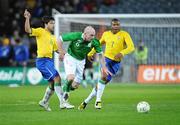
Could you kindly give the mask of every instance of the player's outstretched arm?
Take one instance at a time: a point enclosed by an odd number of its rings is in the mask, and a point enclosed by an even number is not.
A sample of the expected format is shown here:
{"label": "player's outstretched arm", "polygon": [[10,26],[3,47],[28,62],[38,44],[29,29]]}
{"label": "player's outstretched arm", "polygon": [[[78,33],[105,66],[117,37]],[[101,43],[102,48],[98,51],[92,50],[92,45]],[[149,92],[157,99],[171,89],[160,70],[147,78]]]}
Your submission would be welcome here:
{"label": "player's outstretched arm", "polygon": [[63,48],[63,43],[61,39],[58,39],[57,42],[58,46],[59,58],[62,62],[64,58],[64,56],[66,52]]}
{"label": "player's outstretched arm", "polygon": [[128,34],[130,33],[126,33],[125,38],[125,42],[127,47],[120,52],[123,56],[128,54],[134,51],[135,50],[134,45],[134,44],[130,35]]}
{"label": "player's outstretched arm", "polygon": [[25,21],[25,32],[30,33],[31,33],[30,20],[31,15],[29,11],[26,9],[24,13]]}
{"label": "player's outstretched arm", "polygon": [[107,68],[105,64],[105,58],[103,54],[104,53],[99,53],[98,55],[101,66],[101,71],[104,76],[108,75],[108,74],[112,75],[112,74]]}

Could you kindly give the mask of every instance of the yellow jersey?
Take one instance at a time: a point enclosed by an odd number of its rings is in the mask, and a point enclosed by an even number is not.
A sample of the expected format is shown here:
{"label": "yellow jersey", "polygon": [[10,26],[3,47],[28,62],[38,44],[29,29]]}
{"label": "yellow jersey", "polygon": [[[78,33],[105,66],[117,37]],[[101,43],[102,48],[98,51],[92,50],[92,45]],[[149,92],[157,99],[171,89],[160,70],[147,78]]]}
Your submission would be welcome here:
{"label": "yellow jersey", "polygon": [[32,28],[30,36],[34,36],[36,37],[37,47],[37,57],[40,58],[46,57],[48,58],[52,58],[53,56],[53,52],[58,50],[57,41],[56,37],[50,33],[50,32],[43,28]]}
{"label": "yellow jersey", "polygon": [[[105,48],[104,56],[112,60],[117,61],[121,61],[121,58],[120,60],[116,60],[114,57],[119,53],[121,53],[123,56],[128,54],[132,52],[133,50],[134,52],[134,45],[132,40],[129,34],[129,33],[126,32],[121,30],[122,31],[120,31],[115,34],[114,34],[110,31],[108,31],[104,32],[100,40],[101,45],[104,44],[106,45]],[[88,53],[88,56],[90,56],[94,55],[95,51],[93,50],[95,49],[91,50],[92,51]]]}

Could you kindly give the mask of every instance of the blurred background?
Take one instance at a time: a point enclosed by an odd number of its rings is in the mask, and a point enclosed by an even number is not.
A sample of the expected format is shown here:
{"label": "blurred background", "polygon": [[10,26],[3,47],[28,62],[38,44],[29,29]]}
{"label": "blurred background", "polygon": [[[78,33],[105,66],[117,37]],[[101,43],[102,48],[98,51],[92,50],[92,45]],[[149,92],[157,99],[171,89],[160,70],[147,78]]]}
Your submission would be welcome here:
{"label": "blurred background", "polygon": [[[180,0],[147,0],[149,1],[141,0],[68,0],[0,0],[0,68],[0,84],[8,84],[12,83],[23,84],[32,83],[30,84],[45,83],[39,76],[42,75],[35,70],[36,46],[35,38],[30,38],[24,31],[24,19],[23,14],[25,9],[28,8],[32,15],[31,24],[34,28],[40,26],[42,16],[47,15],[52,15],[52,9],[56,10],[62,14],[134,14],[170,14],[168,15],[180,13]],[[149,72],[152,77],[153,81],[151,82],[160,83],[179,83],[180,77],[179,67],[180,61],[180,18],[177,14],[177,17],[169,18],[162,18],[156,19],[152,18],[148,19],[123,19],[119,18],[120,22],[122,22],[122,28],[130,33],[136,47],[135,52],[124,59],[122,69],[114,79],[114,82],[134,83],[139,82],[150,82],[141,79],[142,76],[138,76],[138,72],[142,75],[144,71]],[[87,20],[83,22],[70,22],[71,28],[67,29],[67,25],[61,24],[65,26],[59,33],[82,30],[87,25],[92,23],[83,23]],[[90,64],[86,65],[92,69],[84,73],[90,82],[93,77],[92,74],[97,71],[98,64]],[[97,25],[93,25],[100,34],[111,26],[108,25],[101,26],[101,21],[97,21]],[[168,67],[164,71],[162,68],[168,65]],[[150,68],[153,70],[147,71],[145,68]],[[168,81],[171,77],[176,79]],[[90,22],[94,23],[96,18]],[[141,66],[141,72],[139,70],[139,66]],[[168,77],[167,81],[164,77]],[[151,66],[149,67],[142,67],[143,66]],[[131,24],[135,26],[130,26]],[[144,24],[140,26],[139,24]]]}

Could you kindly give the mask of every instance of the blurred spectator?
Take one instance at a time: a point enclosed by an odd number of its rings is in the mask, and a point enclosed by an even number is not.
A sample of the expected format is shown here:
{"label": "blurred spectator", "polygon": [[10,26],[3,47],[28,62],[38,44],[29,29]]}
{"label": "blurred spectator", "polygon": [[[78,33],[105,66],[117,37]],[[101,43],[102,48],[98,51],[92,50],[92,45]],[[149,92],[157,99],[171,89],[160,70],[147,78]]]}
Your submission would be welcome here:
{"label": "blurred spectator", "polygon": [[26,66],[29,58],[29,50],[27,46],[25,44],[24,46],[20,39],[16,38],[18,39],[15,39],[15,45],[13,51],[14,49],[14,65],[17,66]]}
{"label": "blurred spectator", "polygon": [[3,37],[2,42],[0,45],[0,66],[5,67],[7,67],[11,65],[12,63],[12,59],[13,55],[12,48],[10,44],[10,40],[8,38],[4,38]]}
{"label": "blurred spectator", "polygon": [[142,65],[147,64],[148,54],[148,48],[147,48],[142,40],[140,40],[137,47],[136,48],[134,54],[135,60],[134,71],[133,69],[134,74],[133,77],[135,78],[132,78],[136,81],[137,81],[137,77],[139,66]]}
{"label": "blurred spectator", "polygon": [[20,38],[16,38],[15,40],[15,44],[13,49],[14,51],[14,66],[18,66],[19,68],[19,66],[23,68],[23,74],[22,81],[21,81],[23,86],[24,82],[25,84],[25,80],[27,71],[27,65],[29,58],[29,50],[27,46],[23,44]]}
{"label": "blurred spectator", "polygon": [[[2,13],[0,15],[0,36],[7,35],[10,39],[11,37],[10,42],[13,46],[14,42],[14,39],[22,37],[24,33],[24,29],[22,28],[24,25],[24,18],[22,18],[23,13],[25,8],[28,8],[32,13],[33,18],[32,18],[31,22],[34,27],[39,23],[39,17],[41,17],[45,15],[51,15],[52,8],[58,9],[57,10],[61,13],[75,13],[79,14],[84,13],[134,13],[179,13],[180,11],[180,2],[177,0],[158,0],[160,1],[153,0],[149,1],[139,0],[138,2],[133,0],[129,0],[128,2],[125,0],[5,0],[7,1],[0,0],[0,9]],[[34,51],[32,47],[33,42],[27,42],[29,46],[30,49]],[[18,37],[14,35],[14,34],[18,34]],[[33,40],[31,39],[26,39],[29,40]],[[35,56],[31,56],[29,57],[33,57]],[[36,53],[36,50],[35,52],[32,53]]]}
{"label": "blurred spectator", "polygon": [[148,48],[145,46],[143,41],[141,39],[139,43],[139,44],[136,49],[135,52],[135,61],[137,65],[146,64],[147,64],[148,54]]}
{"label": "blurred spectator", "polygon": [[119,5],[119,1],[117,0],[103,0],[102,3],[99,8],[99,13],[118,13],[119,6],[117,5]]}

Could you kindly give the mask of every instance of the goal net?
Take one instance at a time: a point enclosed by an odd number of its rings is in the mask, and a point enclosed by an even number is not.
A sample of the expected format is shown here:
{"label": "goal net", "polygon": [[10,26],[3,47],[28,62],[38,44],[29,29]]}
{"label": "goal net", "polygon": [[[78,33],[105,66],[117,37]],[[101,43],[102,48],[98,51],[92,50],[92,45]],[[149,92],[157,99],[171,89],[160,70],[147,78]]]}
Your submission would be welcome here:
{"label": "goal net", "polygon": [[[120,20],[121,29],[122,29],[130,33],[131,36],[136,47],[141,39],[148,48],[148,57],[147,64],[154,65],[161,65],[180,64],[180,14],[55,14],[55,34],[58,38],[60,34],[69,32],[78,31],[83,31],[85,26],[91,25],[95,28],[97,35],[99,39],[104,31],[110,29],[110,25],[111,19],[116,18]],[[126,83],[126,80],[131,81],[130,76],[131,72],[125,73],[128,69],[130,72],[130,67],[135,63],[133,53],[124,58],[123,62],[123,67],[125,67],[124,76],[123,78]],[[57,58],[55,58],[56,67],[59,67],[59,62]],[[63,47],[67,49],[67,44]]]}

